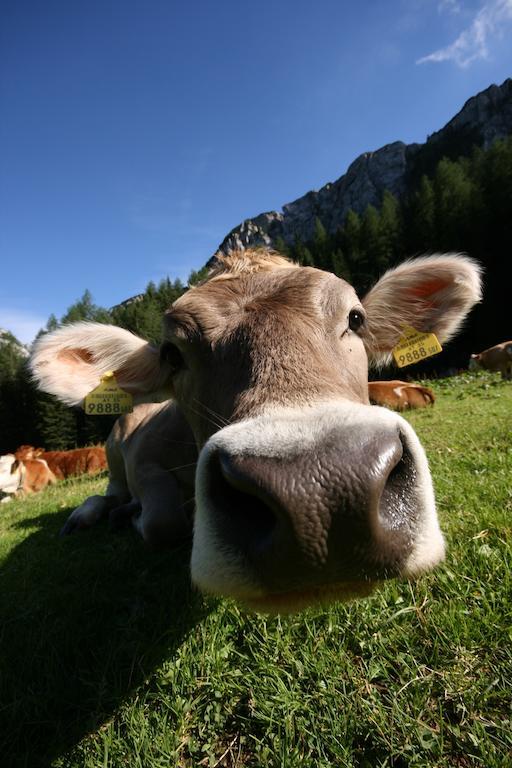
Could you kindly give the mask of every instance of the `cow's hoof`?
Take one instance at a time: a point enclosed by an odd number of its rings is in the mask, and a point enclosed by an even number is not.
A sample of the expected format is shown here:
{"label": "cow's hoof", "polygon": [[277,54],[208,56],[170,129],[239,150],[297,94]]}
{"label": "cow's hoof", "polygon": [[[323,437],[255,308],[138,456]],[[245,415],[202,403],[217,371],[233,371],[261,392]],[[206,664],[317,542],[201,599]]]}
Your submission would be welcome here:
{"label": "cow's hoof", "polygon": [[133,517],[141,512],[141,506],[139,502],[135,501],[131,501],[127,503],[114,508],[109,513],[109,525],[112,531],[118,531],[130,525]]}

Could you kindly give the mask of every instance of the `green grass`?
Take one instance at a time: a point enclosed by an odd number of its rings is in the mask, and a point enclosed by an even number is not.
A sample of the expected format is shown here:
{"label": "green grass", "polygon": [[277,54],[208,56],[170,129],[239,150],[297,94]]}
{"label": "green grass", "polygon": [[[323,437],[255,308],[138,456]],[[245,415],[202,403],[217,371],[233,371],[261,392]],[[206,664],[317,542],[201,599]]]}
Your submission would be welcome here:
{"label": "green grass", "polygon": [[130,530],[114,535],[104,526],[63,540],[56,535],[70,510],[90,493],[101,492],[105,479],[87,479],[57,486],[36,497],[0,506],[0,765],[50,765],[60,768],[206,766],[305,767],[354,766],[361,768],[432,766],[505,766],[511,764],[511,676],[510,545],[512,501],[512,385],[487,374],[434,383],[437,405],[408,415],[427,449],[436,487],[440,519],[449,544],[446,564],[417,582],[392,582],[370,599],[284,618],[244,615],[232,602],[204,599],[189,588],[187,549],[151,553]]}

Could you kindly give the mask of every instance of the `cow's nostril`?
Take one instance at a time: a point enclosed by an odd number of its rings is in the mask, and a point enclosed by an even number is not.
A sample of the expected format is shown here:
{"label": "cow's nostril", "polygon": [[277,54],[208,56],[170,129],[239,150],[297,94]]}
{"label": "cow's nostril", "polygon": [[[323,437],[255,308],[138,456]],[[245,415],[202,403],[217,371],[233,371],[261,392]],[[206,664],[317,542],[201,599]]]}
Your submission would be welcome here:
{"label": "cow's nostril", "polygon": [[400,438],[401,452],[395,455],[394,464],[390,466],[382,492],[379,505],[379,520],[383,527],[391,531],[403,528],[405,523],[410,522],[412,517],[411,504],[411,488],[414,484],[416,477],[415,466],[410,451],[404,441]]}
{"label": "cow's nostril", "polygon": [[390,557],[395,550],[407,547],[414,524],[414,506],[413,501],[415,491],[414,487],[417,480],[417,475],[412,455],[404,440],[400,437],[400,450],[396,452],[394,457],[383,474],[385,481],[381,490],[378,508],[378,527],[374,530],[374,534],[381,544],[383,553]]}
{"label": "cow's nostril", "polygon": [[245,552],[262,550],[269,546],[277,520],[274,502],[258,481],[247,472],[237,466],[236,460],[223,451],[218,451],[212,459],[211,473],[212,493],[218,509],[226,520],[225,530],[238,546]]}

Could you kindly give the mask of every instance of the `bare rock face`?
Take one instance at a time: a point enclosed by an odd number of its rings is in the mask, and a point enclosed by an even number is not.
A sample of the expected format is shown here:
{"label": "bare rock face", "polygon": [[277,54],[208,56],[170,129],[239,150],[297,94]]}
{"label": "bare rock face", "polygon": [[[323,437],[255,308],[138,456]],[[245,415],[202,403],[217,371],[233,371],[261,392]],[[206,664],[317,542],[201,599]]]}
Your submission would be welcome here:
{"label": "bare rock face", "polygon": [[503,138],[512,132],[512,79],[507,79],[501,86],[491,85],[488,89],[469,99],[461,110],[444,128],[430,136],[424,145],[416,144],[407,145],[398,141],[371,152],[364,153],[353,162],[342,177],[316,191],[311,191],[294,201],[283,206],[282,212],[270,211],[246,220],[231,231],[218,248],[223,252],[257,246],[273,246],[278,238],[291,245],[298,239],[305,242],[313,238],[316,218],[319,218],[328,232],[333,233],[342,225],[349,209],[361,214],[370,205],[378,206],[386,189],[399,199],[406,190],[408,181],[418,161],[426,155],[434,158],[437,148],[442,155],[444,146],[461,147],[461,152],[475,144],[487,149],[496,139]]}
{"label": "bare rock face", "polygon": [[342,224],[348,210],[363,211],[369,204],[378,205],[385,189],[398,196],[404,191],[404,180],[408,158],[415,145],[408,146],[401,142],[394,142],[374,152],[364,153],[351,164],[346,174],[333,183],[328,183],[318,191],[312,191],[292,202],[284,205],[282,213],[271,211],[247,220],[230,232],[218,249],[224,252],[259,245],[272,246],[277,238],[281,238],[287,243],[293,243],[297,237],[305,242],[313,236],[316,218],[320,219],[328,232],[334,231]]}
{"label": "bare rock face", "polygon": [[481,138],[480,146],[486,150],[496,139],[503,138],[512,132],[512,79],[508,78],[501,86],[493,85],[468,100],[462,109],[442,130],[431,135],[428,140],[429,143],[434,143],[442,139],[444,134],[468,130],[479,133]]}

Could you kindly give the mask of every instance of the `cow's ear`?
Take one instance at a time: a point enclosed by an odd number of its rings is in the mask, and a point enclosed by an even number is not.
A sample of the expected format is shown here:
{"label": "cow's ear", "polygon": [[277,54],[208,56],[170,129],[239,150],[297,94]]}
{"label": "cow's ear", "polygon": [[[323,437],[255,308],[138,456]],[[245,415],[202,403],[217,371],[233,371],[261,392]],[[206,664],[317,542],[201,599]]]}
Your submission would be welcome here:
{"label": "cow's ear", "polygon": [[367,317],[367,332],[365,341],[370,361],[375,364],[382,364],[389,361],[392,349],[396,346],[402,334],[404,326],[411,326],[419,331],[434,332],[441,342],[445,342],[455,334],[473,305],[481,299],[481,267],[470,258],[456,254],[447,254],[421,257],[406,262],[386,273],[363,299]]}
{"label": "cow's ear", "polygon": [[170,387],[170,372],[164,361],[160,360],[159,349],[129,332],[116,326],[94,323],[83,322],[68,325],[40,337],[34,344],[30,362],[32,373],[41,389],[56,396],[67,405],[79,405],[85,396],[100,383],[101,376],[110,371],[114,371],[118,385],[133,395],[135,402],[157,401],[169,398],[172,394]]}

